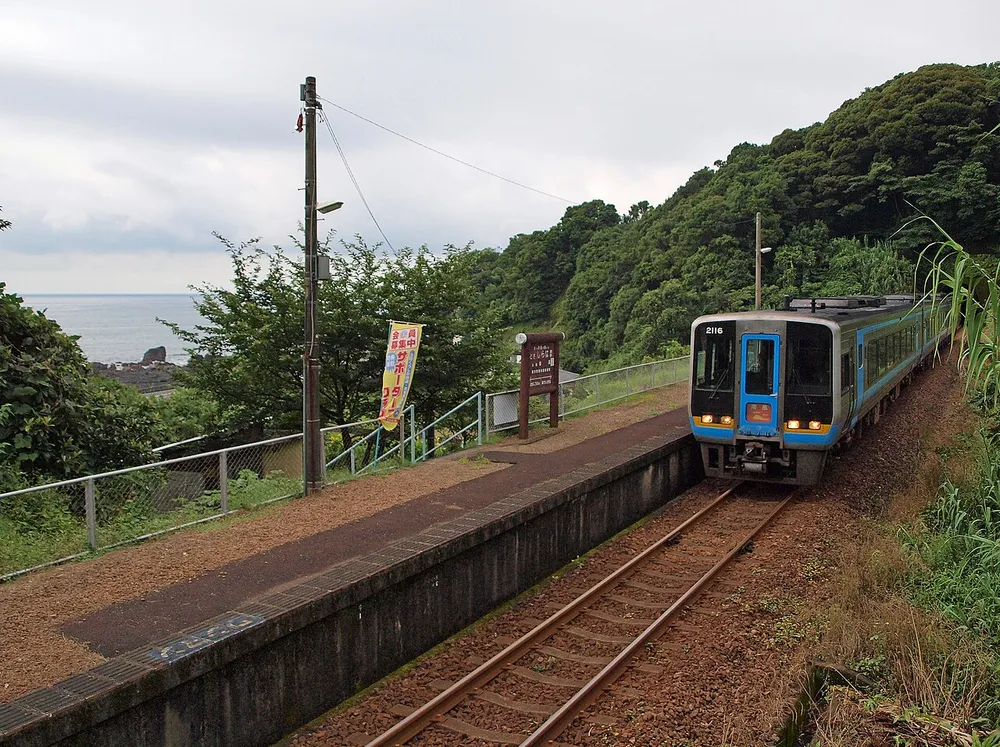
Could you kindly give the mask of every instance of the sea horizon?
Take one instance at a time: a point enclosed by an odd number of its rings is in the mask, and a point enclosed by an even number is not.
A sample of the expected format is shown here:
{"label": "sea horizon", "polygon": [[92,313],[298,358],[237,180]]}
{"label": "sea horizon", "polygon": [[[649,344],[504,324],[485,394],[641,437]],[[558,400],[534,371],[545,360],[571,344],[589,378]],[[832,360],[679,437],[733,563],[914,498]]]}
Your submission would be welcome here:
{"label": "sea horizon", "polygon": [[43,313],[58,324],[65,333],[78,337],[78,343],[88,361],[106,364],[140,362],[147,351],[159,347],[166,347],[166,361],[178,365],[185,365],[190,357],[185,348],[186,343],[173,334],[172,330],[156,320],[161,318],[177,324],[184,330],[205,322],[193,305],[202,294],[190,292],[185,293],[18,293],[25,305]]}

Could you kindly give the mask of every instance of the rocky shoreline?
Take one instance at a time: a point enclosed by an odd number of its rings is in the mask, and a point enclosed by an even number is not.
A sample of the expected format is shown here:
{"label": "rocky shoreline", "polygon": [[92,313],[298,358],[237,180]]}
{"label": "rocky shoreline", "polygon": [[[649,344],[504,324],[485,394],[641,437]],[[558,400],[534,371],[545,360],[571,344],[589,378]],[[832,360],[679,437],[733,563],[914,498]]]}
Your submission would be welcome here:
{"label": "rocky shoreline", "polygon": [[150,394],[169,391],[174,388],[174,374],[183,367],[166,361],[166,348],[161,346],[147,351],[139,363],[117,363],[107,364],[96,362],[90,362],[93,371],[97,374],[137,388],[141,393]]}

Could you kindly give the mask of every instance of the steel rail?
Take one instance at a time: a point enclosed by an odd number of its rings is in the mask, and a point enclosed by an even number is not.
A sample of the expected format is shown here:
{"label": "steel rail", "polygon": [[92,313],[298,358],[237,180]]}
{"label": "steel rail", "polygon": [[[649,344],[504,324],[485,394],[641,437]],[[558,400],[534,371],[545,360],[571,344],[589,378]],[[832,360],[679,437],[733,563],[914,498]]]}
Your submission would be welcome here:
{"label": "steel rail", "polygon": [[505,666],[524,656],[533,645],[548,638],[557,627],[577,615],[592,601],[634,568],[712,510],[743,483],[738,483],[721,494],[710,503],[638,555],[499,653],[400,721],[391,728],[368,743],[365,747],[387,747],[391,745],[403,745],[465,699],[472,690],[482,687],[501,673]]}
{"label": "steel rail", "polygon": [[589,705],[599,696],[600,692],[611,684],[624,672],[635,653],[643,648],[647,642],[657,637],[662,627],[691,601],[714,576],[734,559],[786,506],[795,497],[793,493],[787,497],[742,540],[679,598],[629,645],[525,740],[521,743],[520,747],[530,747],[550,743],[570,726]]}

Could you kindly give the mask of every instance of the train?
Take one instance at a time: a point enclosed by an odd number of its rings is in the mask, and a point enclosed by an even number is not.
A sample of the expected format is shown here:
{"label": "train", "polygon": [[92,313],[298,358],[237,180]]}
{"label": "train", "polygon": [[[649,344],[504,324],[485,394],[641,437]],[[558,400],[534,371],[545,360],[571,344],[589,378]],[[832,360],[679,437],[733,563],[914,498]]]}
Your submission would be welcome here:
{"label": "train", "polygon": [[783,299],[782,309],[701,315],[692,323],[689,410],[690,429],[699,444],[706,476],[802,485],[818,484],[830,452],[845,446],[876,422],[916,370],[930,362],[947,335],[943,299],[894,295]]}

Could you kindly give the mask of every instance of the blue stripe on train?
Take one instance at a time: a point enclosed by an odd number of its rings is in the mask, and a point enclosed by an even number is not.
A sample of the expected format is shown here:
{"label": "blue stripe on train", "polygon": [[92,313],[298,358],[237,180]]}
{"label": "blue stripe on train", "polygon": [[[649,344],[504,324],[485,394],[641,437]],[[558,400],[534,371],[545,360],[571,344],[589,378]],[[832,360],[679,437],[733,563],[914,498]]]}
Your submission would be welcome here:
{"label": "blue stripe on train", "polygon": [[829,448],[837,441],[840,429],[839,425],[833,425],[828,433],[824,434],[811,433],[808,431],[795,432],[786,430],[784,434],[784,444],[786,448],[795,447],[811,446],[813,447],[820,446]]}
{"label": "blue stripe on train", "polygon": [[692,433],[698,438],[720,439],[731,440],[733,437],[733,428],[729,427],[723,428],[702,426],[695,424],[689,417],[689,421]]}

